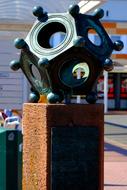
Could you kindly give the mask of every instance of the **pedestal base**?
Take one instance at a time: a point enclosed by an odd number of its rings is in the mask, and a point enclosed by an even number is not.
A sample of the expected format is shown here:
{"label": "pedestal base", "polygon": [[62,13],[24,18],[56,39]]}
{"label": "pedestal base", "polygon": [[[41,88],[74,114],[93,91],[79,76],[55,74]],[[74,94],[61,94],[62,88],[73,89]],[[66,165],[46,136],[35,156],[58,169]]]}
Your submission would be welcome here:
{"label": "pedestal base", "polygon": [[103,190],[103,169],[104,153],[103,149],[104,143],[104,113],[102,104],[88,105],[71,104],[69,105],[58,104],[53,105],[43,104],[24,104],[23,117],[23,129],[24,133],[23,146],[23,190]]}

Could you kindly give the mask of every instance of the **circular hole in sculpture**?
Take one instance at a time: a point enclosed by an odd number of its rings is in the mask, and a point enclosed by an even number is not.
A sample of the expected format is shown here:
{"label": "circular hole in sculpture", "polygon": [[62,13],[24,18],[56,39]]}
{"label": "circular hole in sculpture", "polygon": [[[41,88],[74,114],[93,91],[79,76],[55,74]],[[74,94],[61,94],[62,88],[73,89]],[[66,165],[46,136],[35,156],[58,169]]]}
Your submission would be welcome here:
{"label": "circular hole in sculpture", "polygon": [[89,29],[88,32],[88,38],[91,43],[97,46],[100,46],[102,42],[100,35],[96,32],[97,31],[93,29]]}
{"label": "circular hole in sculpture", "polygon": [[49,45],[50,43],[51,48],[54,48],[60,45],[63,41],[65,37],[66,33],[62,32],[57,32],[53,34],[52,34],[49,40]]}
{"label": "circular hole in sculpture", "polygon": [[85,62],[81,62],[83,63],[79,63],[73,67],[72,74],[74,78],[78,80],[83,79],[87,79],[89,76],[90,72],[88,64]]}
{"label": "circular hole in sculpture", "polygon": [[41,77],[40,73],[38,69],[35,65],[31,64],[30,66],[31,68],[31,73],[34,78],[39,81],[41,81]]}
{"label": "circular hole in sculpture", "polygon": [[66,29],[64,25],[58,22],[54,22],[50,23],[45,26],[39,31],[37,39],[39,45],[43,48],[48,48],[46,49],[54,48],[58,47],[65,39],[66,33]]}

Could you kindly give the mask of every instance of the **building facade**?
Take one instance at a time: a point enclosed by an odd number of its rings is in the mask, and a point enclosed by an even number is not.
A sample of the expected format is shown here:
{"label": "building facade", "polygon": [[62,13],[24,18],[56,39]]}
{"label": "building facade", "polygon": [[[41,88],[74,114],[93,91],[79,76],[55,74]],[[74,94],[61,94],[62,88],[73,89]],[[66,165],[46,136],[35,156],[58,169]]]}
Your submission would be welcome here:
{"label": "building facade", "polygon": [[[127,13],[126,9],[127,5],[127,0],[110,0],[105,3],[102,7],[104,9],[105,15],[103,19],[103,24],[105,28],[112,40],[113,41],[119,40],[123,41],[124,45],[124,47],[122,51],[118,52],[114,51],[112,57],[115,67],[114,65],[114,70],[110,73],[108,74],[107,87],[108,85],[107,96],[106,93],[103,88],[103,95],[106,95],[107,99],[107,110],[127,110]],[[101,88],[103,83],[103,79],[100,79],[101,83]],[[102,93],[102,88],[101,91]]]}
{"label": "building facade", "polygon": [[[31,12],[33,6],[40,2],[39,0],[34,1],[31,0],[31,6],[26,5],[26,0],[21,7],[25,6],[24,7],[23,11],[27,10],[22,14],[19,9],[15,14],[18,20],[14,20],[14,12],[10,9],[13,13],[13,25],[11,22],[8,15],[11,15],[11,12],[8,11],[7,15],[2,17],[3,9],[1,5],[0,14],[0,55],[1,59],[0,64],[0,109],[6,109],[4,108],[20,110],[22,109],[22,104],[28,100],[29,91],[29,87],[27,82],[21,71],[14,72],[10,70],[9,66],[9,62],[14,59],[19,57],[19,52],[14,48],[13,44],[13,40],[17,37],[25,38],[31,26],[34,21],[32,14],[28,14],[28,12],[32,13]],[[103,25],[113,41],[122,40],[124,44],[123,50],[119,52],[113,52],[112,58],[114,62],[115,66],[114,70],[108,74],[107,73],[99,79],[98,86],[99,95],[99,99],[101,102],[105,101],[106,111],[111,109],[114,110],[127,110],[127,66],[126,68],[127,62],[127,13],[126,9],[127,5],[127,0],[108,0],[101,6],[104,10],[105,14],[102,20]],[[90,38],[92,42],[98,45],[100,42],[99,36],[95,33],[91,32],[90,34]],[[67,4],[65,8],[63,2],[60,7],[64,7],[65,11],[70,3],[69,1],[66,0]],[[57,8],[52,12],[59,12],[58,5]],[[9,4],[8,3],[8,7],[13,5]],[[51,7],[50,5],[49,12],[50,12]],[[74,1],[78,3],[80,1]],[[45,3],[45,7],[47,6]],[[62,10],[59,11],[62,12]]]}

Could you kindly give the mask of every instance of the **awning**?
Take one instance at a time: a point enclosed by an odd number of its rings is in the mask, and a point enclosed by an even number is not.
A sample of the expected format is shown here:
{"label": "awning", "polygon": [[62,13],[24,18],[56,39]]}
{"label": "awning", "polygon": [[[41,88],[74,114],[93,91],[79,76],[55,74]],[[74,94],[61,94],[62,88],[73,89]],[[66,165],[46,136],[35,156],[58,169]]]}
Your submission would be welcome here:
{"label": "awning", "polygon": [[82,13],[85,13],[100,5],[106,1],[107,0],[82,0],[84,1],[78,0],[60,0],[56,2],[53,1],[55,0],[50,0],[46,1],[42,0],[28,0],[30,1],[22,0],[12,0],[14,1],[6,0],[1,0],[0,3],[0,23],[17,22],[26,23],[33,22],[35,19],[33,15],[32,14],[32,10],[34,6],[41,6],[45,9],[44,10],[51,13],[56,12],[66,12],[68,9],[69,5],[74,4],[79,4]]}

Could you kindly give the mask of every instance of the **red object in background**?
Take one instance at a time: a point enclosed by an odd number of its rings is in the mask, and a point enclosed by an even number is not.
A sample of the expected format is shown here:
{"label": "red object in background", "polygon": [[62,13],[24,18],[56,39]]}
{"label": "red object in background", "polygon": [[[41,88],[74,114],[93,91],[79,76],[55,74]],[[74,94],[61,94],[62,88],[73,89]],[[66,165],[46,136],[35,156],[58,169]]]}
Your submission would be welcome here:
{"label": "red object in background", "polygon": [[[125,73],[121,73],[121,82],[120,97],[122,99],[127,99],[127,74]],[[111,74],[110,72],[108,80],[108,99],[115,99],[115,93],[114,84],[114,80],[113,78],[115,77],[112,77],[116,74]],[[103,98],[104,96],[104,77],[102,76],[98,81],[98,96],[99,98]]]}
{"label": "red object in background", "polygon": [[127,98],[127,77],[126,79],[122,78],[121,83],[121,87],[120,98],[125,99],[123,98]]}
{"label": "red object in background", "polygon": [[108,98],[110,99],[114,99],[115,98],[114,93],[114,87],[113,78],[114,77],[108,79]]}
{"label": "red object in background", "polygon": [[102,78],[99,78],[97,87],[98,95],[99,98],[103,98],[104,96],[104,77],[100,77]]}
{"label": "red object in background", "polygon": [[[111,77],[109,74],[108,85],[108,99],[114,99],[115,95],[114,97],[114,86],[112,74]],[[98,81],[98,97],[100,98],[104,98],[104,77],[101,77]]]}

